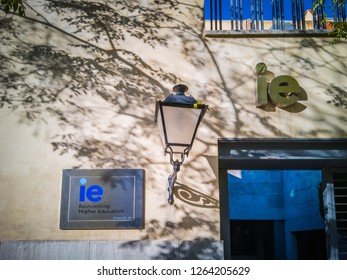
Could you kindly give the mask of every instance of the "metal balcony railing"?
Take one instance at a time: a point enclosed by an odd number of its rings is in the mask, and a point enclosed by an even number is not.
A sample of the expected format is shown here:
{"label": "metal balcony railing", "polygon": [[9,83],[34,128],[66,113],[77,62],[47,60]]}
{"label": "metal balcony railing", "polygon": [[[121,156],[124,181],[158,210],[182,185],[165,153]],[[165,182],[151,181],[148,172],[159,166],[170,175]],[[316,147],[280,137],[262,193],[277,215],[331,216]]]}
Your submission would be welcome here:
{"label": "metal balcony railing", "polygon": [[314,10],[312,10],[317,0],[205,0],[205,30],[229,30],[233,31],[246,30],[254,31],[259,30],[316,30],[333,29],[332,22],[346,22],[346,5],[335,4],[330,0],[325,0],[325,4]]}

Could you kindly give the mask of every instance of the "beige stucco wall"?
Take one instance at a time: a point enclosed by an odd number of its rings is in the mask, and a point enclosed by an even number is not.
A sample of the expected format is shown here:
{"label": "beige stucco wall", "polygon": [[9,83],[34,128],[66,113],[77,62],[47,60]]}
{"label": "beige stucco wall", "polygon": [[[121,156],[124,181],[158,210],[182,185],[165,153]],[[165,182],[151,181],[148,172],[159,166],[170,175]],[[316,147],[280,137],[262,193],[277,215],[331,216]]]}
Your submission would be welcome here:
{"label": "beige stucco wall", "polygon": [[[347,138],[346,108],[333,102],[337,97],[346,106],[347,82],[345,78],[346,68],[347,44],[329,45],[330,39],[312,38],[220,38],[203,37],[203,0],[188,5],[173,3],[178,9],[172,9],[168,3],[153,5],[153,1],[140,1],[145,10],[128,13],[137,1],[129,1],[127,9],[121,11],[121,6],[108,6],[113,12],[104,11],[97,17],[86,13],[88,20],[77,34],[76,23],[61,20],[66,17],[76,18],[72,11],[63,9],[58,13],[43,9],[40,1],[33,1],[33,6],[40,14],[27,10],[28,19],[9,16],[13,24],[0,31],[3,42],[0,51],[2,58],[1,77],[0,140],[0,240],[117,240],[172,239],[190,240],[202,238],[219,239],[219,207],[207,207],[200,203],[187,203],[177,199],[172,207],[167,204],[166,180],[171,171],[168,157],[163,155],[158,129],[153,121],[155,101],[165,97],[176,83],[188,84],[190,94],[211,106],[200,128],[192,151],[178,174],[178,183],[208,196],[215,205],[219,195],[216,170],[217,139],[221,137],[322,138]],[[145,228],[141,230],[59,230],[62,169],[79,168],[142,168],[146,171],[145,194]],[[253,68],[260,60],[268,64],[268,70],[277,75],[292,75],[308,95],[308,100],[301,102],[308,108],[296,113],[277,108],[271,111],[256,108]],[[121,22],[115,22],[118,12],[125,16]],[[136,26],[130,24],[126,19],[137,20]],[[86,27],[90,22],[95,25]]]}

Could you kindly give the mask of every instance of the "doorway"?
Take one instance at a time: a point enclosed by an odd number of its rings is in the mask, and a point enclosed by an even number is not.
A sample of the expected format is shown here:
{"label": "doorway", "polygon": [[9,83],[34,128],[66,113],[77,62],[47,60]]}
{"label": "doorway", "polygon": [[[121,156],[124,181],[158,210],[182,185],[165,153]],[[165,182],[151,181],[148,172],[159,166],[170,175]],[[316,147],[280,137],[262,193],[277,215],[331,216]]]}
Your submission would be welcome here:
{"label": "doorway", "polygon": [[[231,259],[298,259],[297,243],[293,232],[308,232],[318,230],[324,231],[324,218],[321,214],[321,204],[320,187],[322,183],[322,175],[321,170],[228,170],[228,179],[229,212],[231,241]],[[301,242],[302,252],[308,251],[308,244]],[[325,237],[321,246],[325,248]],[[319,259],[319,256],[313,256],[313,259]],[[298,238],[302,237],[298,233]]]}
{"label": "doorway", "polygon": [[326,248],[326,239],[325,232],[322,228],[322,230],[300,231],[294,233],[296,241],[297,249],[297,260],[322,260],[327,259]]}
{"label": "doorway", "polygon": [[[308,170],[326,173],[329,170],[339,168],[347,169],[347,139],[228,139],[224,138],[218,140],[218,158],[220,202],[220,223],[221,239],[224,243],[224,259],[230,259],[236,255],[232,253],[233,248],[236,250],[232,235],[235,234],[231,226],[231,220],[261,221],[263,220],[272,221],[274,226],[274,237],[275,242],[274,251],[275,258],[290,259],[314,257],[307,255],[307,249],[298,249],[295,242],[299,242],[302,248],[303,241],[309,235],[315,235],[316,242],[321,241],[322,228],[311,227],[305,228],[303,223],[295,224],[295,218],[290,222],[292,225],[288,231],[288,222],[284,222],[287,210],[282,211],[270,211],[276,217],[253,217],[241,218],[232,216],[229,189],[229,170],[236,170],[240,172],[247,170],[262,170],[266,171],[283,170],[298,170],[303,171]],[[299,195],[300,191],[294,189],[285,194],[289,201],[294,201],[289,198],[305,197],[305,195]],[[320,200],[318,204],[318,214],[315,210],[315,218],[324,216],[324,211],[322,211],[326,205]],[[254,249],[248,251],[253,258],[261,256]],[[240,207],[234,207],[234,210],[245,213],[252,207],[245,207],[240,211]],[[328,247],[327,251],[328,253],[330,235],[326,233]],[[269,207],[260,207],[257,209],[264,210],[269,210]],[[323,186],[321,190],[325,190],[325,185],[326,180],[323,179]],[[286,248],[285,252],[278,249],[281,246]],[[315,253],[315,257],[323,255],[320,253]],[[276,205],[278,205],[278,201],[275,194]],[[321,192],[315,195],[324,196]],[[307,231],[318,231],[316,232],[303,233]],[[297,206],[292,206],[294,212]],[[249,229],[257,226],[254,224]],[[266,203],[272,201],[269,198]],[[252,244],[258,244],[255,240]],[[253,211],[254,214],[260,211]],[[263,197],[259,193],[258,197]],[[307,244],[308,248],[312,244]],[[287,218],[291,216],[287,214]]]}
{"label": "doorway", "polygon": [[275,259],[275,255],[274,246],[275,243],[274,238],[274,229],[272,221],[243,220],[230,220],[231,241],[231,245],[232,259],[255,260],[259,259],[266,260],[270,260]]}

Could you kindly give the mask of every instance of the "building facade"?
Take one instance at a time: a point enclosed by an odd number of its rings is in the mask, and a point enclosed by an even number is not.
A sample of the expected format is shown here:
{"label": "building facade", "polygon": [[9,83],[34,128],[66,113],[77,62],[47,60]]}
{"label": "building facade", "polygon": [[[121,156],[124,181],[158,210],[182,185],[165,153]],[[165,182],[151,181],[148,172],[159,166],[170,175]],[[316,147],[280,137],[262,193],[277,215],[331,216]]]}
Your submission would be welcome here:
{"label": "building facade", "polygon": [[[311,230],[318,242],[325,233],[327,219],[319,206],[318,189],[324,167],[346,169],[347,110],[346,41],[331,46],[332,37],[311,34],[299,36],[283,35],[252,36],[248,33],[235,35],[207,34],[204,28],[204,0],[188,3],[177,1],[48,1],[32,0],[24,18],[1,12],[0,120],[0,228],[0,258],[58,259],[63,258],[137,259],[228,258],[299,258],[308,252],[297,250],[296,242],[303,242]],[[62,198],[63,170],[72,170],[139,169],[144,171],[143,188],[143,224],[142,228],[90,229],[60,229]],[[167,203],[167,178],[173,172],[168,157],[163,154],[158,128],[154,121],[155,103],[171,93],[174,85],[180,83],[188,85],[188,94],[210,106],[196,136],[193,148],[181,168],[174,191],[175,201],[173,205]],[[283,159],[293,156],[304,157],[309,144],[322,143],[322,138],[329,147],[326,157],[324,145],[318,145],[310,155],[315,161],[308,168],[316,175],[299,173],[269,174],[277,167],[271,164],[271,157],[284,156],[275,152],[262,159],[258,151],[275,150],[266,144],[281,145],[286,153]],[[255,244],[271,240],[271,251],[242,251],[235,242],[238,226],[240,231],[255,232],[257,228],[264,229],[263,238],[253,237]],[[291,177],[309,176],[311,184],[300,182],[296,188],[280,183]],[[288,140],[310,139],[296,147],[300,154],[289,153]],[[296,168],[281,161],[279,170],[306,170],[303,161]],[[255,198],[259,212],[255,215],[246,209]],[[240,145],[243,140],[249,140],[248,146],[243,146],[234,154],[231,144]],[[239,182],[233,174],[247,174],[248,181]],[[242,156],[241,151],[252,149],[258,154]],[[307,217],[295,223],[303,212]],[[265,143],[265,147],[258,148],[254,143]],[[261,189],[253,182],[262,182]],[[276,178],[269,186],[264,183]],[[302,203],[299,208],[291,203]],[[294,200],[300,193],[305,196]],[[332,256],[326,251],[326,259]],[[330,148],[336,142],[337,148]]]}

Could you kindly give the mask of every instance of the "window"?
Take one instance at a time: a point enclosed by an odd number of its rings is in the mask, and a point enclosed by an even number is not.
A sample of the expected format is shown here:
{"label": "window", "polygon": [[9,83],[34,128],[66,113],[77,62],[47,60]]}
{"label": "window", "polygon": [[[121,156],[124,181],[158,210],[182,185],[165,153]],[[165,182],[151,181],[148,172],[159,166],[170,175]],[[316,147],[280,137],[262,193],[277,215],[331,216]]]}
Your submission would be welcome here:
{"label": "window", "polygon": [[[325,0],[325,4],[320,8],[313,10],[316,0],[205,0],[205,31],[259,31],[276,32],[276,30],[284,31],[289,30],[293,31],[320,30],[328,30],[333,28],[331,22],[337,22],[346,21],[346,5],[333,4],[331,0]],[[326,18],[325,22],[322,21]]]}

